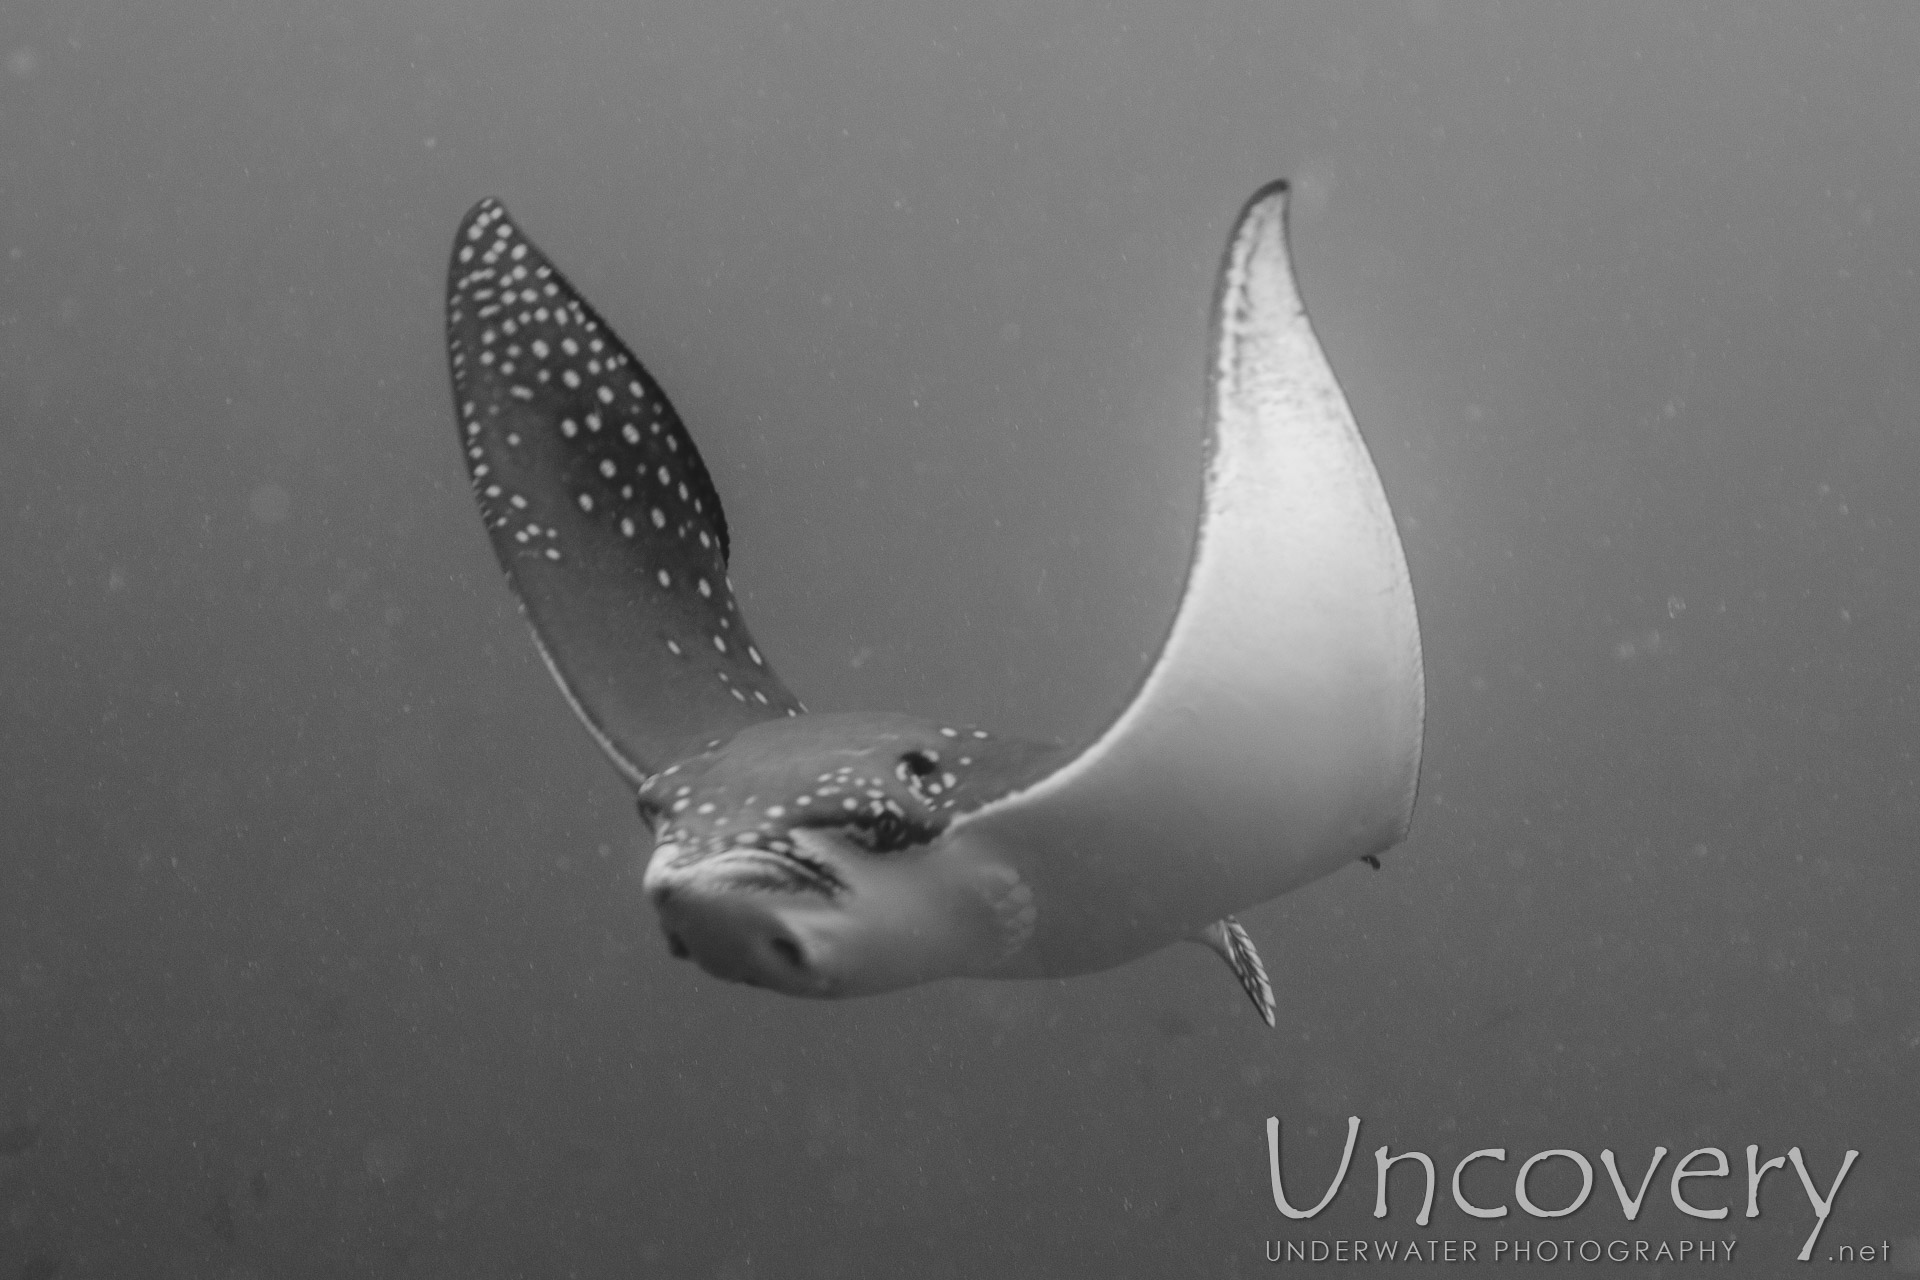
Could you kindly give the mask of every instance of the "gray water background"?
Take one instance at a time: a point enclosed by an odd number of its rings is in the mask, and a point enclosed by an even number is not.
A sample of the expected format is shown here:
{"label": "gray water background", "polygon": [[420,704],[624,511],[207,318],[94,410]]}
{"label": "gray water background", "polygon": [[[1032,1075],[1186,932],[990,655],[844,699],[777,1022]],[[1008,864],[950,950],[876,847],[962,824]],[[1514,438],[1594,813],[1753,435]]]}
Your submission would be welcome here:
{"label": "gray water background", "polygon": [[[1920,1271],[1920,876],[1913,857],[1920,448],[1920,10],[1906,4],[622,3],[13,0],[0,11],[0,1277],[1255,1276],[1276,1238],[1741,1238],[1740,1274],[1787,1274],[1812,1217],[1789,1169],[1750,1222],[1740,1185],[1692,1183],[1729,1222],[1687,1220],[1656,1181],[1640,1223],[1624,1224],[1604,1179],[1574,1219],[1472,1223],[1446,1197],[1445,1172],[1472,1148],[1615,1150],[1636,1176],[1654,1145],[1725,1148],[1802,1146],[1824,1184],[1848,1146],[1862,1151],[1821,1244],[1893,1241],[1895,1271]],[[1280,1033],[1260,1028],[1219,962],[1190,947],[1071,983],[955,984],[828,1006],[722,985],[669,958],[626,872],[641,839],[626,796],[540,668],[472,510],[455,444],[440,337],[442,270],[455,219],[480,194],[498,193],[661,376],[706,452],[735,532],[734,578],[763,647],[814,708],[902,708],[1031,735],[1084,736],[1121,704],[1171,613],[1195,511],[1205,307],[1229,218],[1254,186],[1291,175],[1302,285],[1400,518],[1424,625],[1431,720],[1414,834],[1377,875],[1356,867],[1245,916],[1279,985]],[[1349,1187],[1319,1221],[1287,1224],[1268,1193],[1264,1118],[1281,1116],[1300,1199],[1326,1181],[1348,1115],[1365,1120]],[[1372,1219],[1372,1148],[1432,1152],[1444,1177],[1432,1227],[1414,1228],[1417,1182],[1403,1166],[1388,1223]]]}

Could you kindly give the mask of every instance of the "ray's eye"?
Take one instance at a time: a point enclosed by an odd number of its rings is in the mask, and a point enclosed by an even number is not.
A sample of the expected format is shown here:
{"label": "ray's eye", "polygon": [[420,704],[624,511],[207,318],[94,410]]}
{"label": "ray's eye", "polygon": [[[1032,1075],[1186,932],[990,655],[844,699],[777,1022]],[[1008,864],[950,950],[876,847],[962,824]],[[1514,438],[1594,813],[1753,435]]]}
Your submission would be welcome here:
{"label": "ray's eye", "polygon": [[938,833],[937,826],[925,826],[889,811],[881,810],[848,815],[841,831],[848,840],[874,853],[891,853],[932,840]]}
{"label": "ray's eye", "polygon": [[898,817],[888,811],[872,816],[871,820],[863,824],[859,829],[866,834],[876,851],[886,851],[902,847],[907,843],[906,824]]}
{"label": "ray's eye", "polygon": [[926,752],[915,750],[904,753],[899,762],[911,776],[917,778],[924,778],[933,774],[938,768],[938,762]]}

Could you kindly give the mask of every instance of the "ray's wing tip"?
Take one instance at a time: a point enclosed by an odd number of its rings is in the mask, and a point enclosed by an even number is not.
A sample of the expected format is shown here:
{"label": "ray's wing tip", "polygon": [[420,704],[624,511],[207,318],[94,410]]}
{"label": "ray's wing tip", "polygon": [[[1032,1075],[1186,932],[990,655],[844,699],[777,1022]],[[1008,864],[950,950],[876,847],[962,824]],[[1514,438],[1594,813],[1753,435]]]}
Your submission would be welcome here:
{"label": "ray's wing tip", "polygon": [[1283,200],[1291,190],[1291,180],[1286,177],[1277,177],[1260,186],[1248,200],[1248,207],[1254,207],[1278,199]]}
{"label": "ray's wing tip", "polygon": [[1259,187],[1247,200],[1236,220],[1236,226],[1245,227],[1255,222],[1278,221],[1284,230],[1292,180],[1281,176]]}
{"label": "ray's wing tip", "polygon": [[478,240],[483,233],[480,228],[496,219],[503,221],[510,227],[514,226],[513,219],[499,197],[489,194],[474,202],[459,219],[453,238],[451,269],[457,269],[462,265],[459,256],[462,248]]}
{"label": "ray's wing tip", "polygon": [[513,221],[501,201],[493,195],[486,195],[469,206],[456,225],[449,252],[447,269],[448,301],[452,303],[458,282],[467,271],[472,257],[478,250],[478,241],[484,233],[484,228],[496,215],[511,226]]}
{"label": "ray's wing tip", "polygon": [[464,228],[480,216],[497,209],[504,215],[506,212],[504,204],[499,197],[489,194],[480,198],[469,207],[460,220],[460,226]]}
{"label": "ray's wing tip", "polygon": [[1236,328],[1229,317],[1249,307],[1248,288],[1259,281],[1277,276],[1290,278],[1288,212],[1292,180],[1278,177],[1257,189],[1246,201],[1235,218],[1224,249],[1216,281],[1211,319],[1214,357],[1221,356],[1223,336]]}

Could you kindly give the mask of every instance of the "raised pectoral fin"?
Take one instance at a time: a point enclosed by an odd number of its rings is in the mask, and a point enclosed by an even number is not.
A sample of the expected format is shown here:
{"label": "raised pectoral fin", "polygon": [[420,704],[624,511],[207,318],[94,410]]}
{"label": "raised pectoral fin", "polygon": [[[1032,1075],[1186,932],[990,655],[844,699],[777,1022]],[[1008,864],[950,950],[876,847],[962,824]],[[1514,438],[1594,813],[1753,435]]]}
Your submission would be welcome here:
{"label": "raised pectoral fin", "polygon": [[1424,709],[1420,640],[1411,582],[1385,492],[1295,287],[1284,232],[1285,188],[1276,185],[1255,196],[1235,227],[1218,281],[1199,527],[1181,603],[1161,650],[1130,703],[1097,738],[1050,775],[955,821],[954,837],[992,847],[1033,886],[1042,911],[1028,963],[1039,974],[1078,973],[1121,963],[1395,844],[1407,833],[1418,778]]}
{"label": "raised pectoral fin", "polygon": [[796,713],[800,704],[777,678],[748,633],[727,577],[728,532],[717,491],[697,450],[661,386],[606,323],[495,202],[487,199],[470,210],[456,237],[447,286],[448,355],[462,445],[485,526],[550,667],[577,713],[614,764],[635,785],[666,762],[758,721]]}

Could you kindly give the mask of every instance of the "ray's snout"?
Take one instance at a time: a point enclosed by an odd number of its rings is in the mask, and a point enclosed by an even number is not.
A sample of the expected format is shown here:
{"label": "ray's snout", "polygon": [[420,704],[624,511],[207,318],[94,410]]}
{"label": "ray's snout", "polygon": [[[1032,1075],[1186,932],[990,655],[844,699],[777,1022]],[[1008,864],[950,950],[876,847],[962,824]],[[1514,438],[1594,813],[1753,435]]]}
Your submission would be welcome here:
{"label": "ray's snout", "polygon": [[751,886],[751,870],[757,851],[742,850],[716,854],[687,865],[678,865],[682,851],[673,844],[657,847],[645,874],[642,886],[656,908],[670,953],[679,958],[689,958],[714,977],[796,995],[827,996],[834,994],[832,981],[815,965],[807,937],[784,914],[776,898]]}

